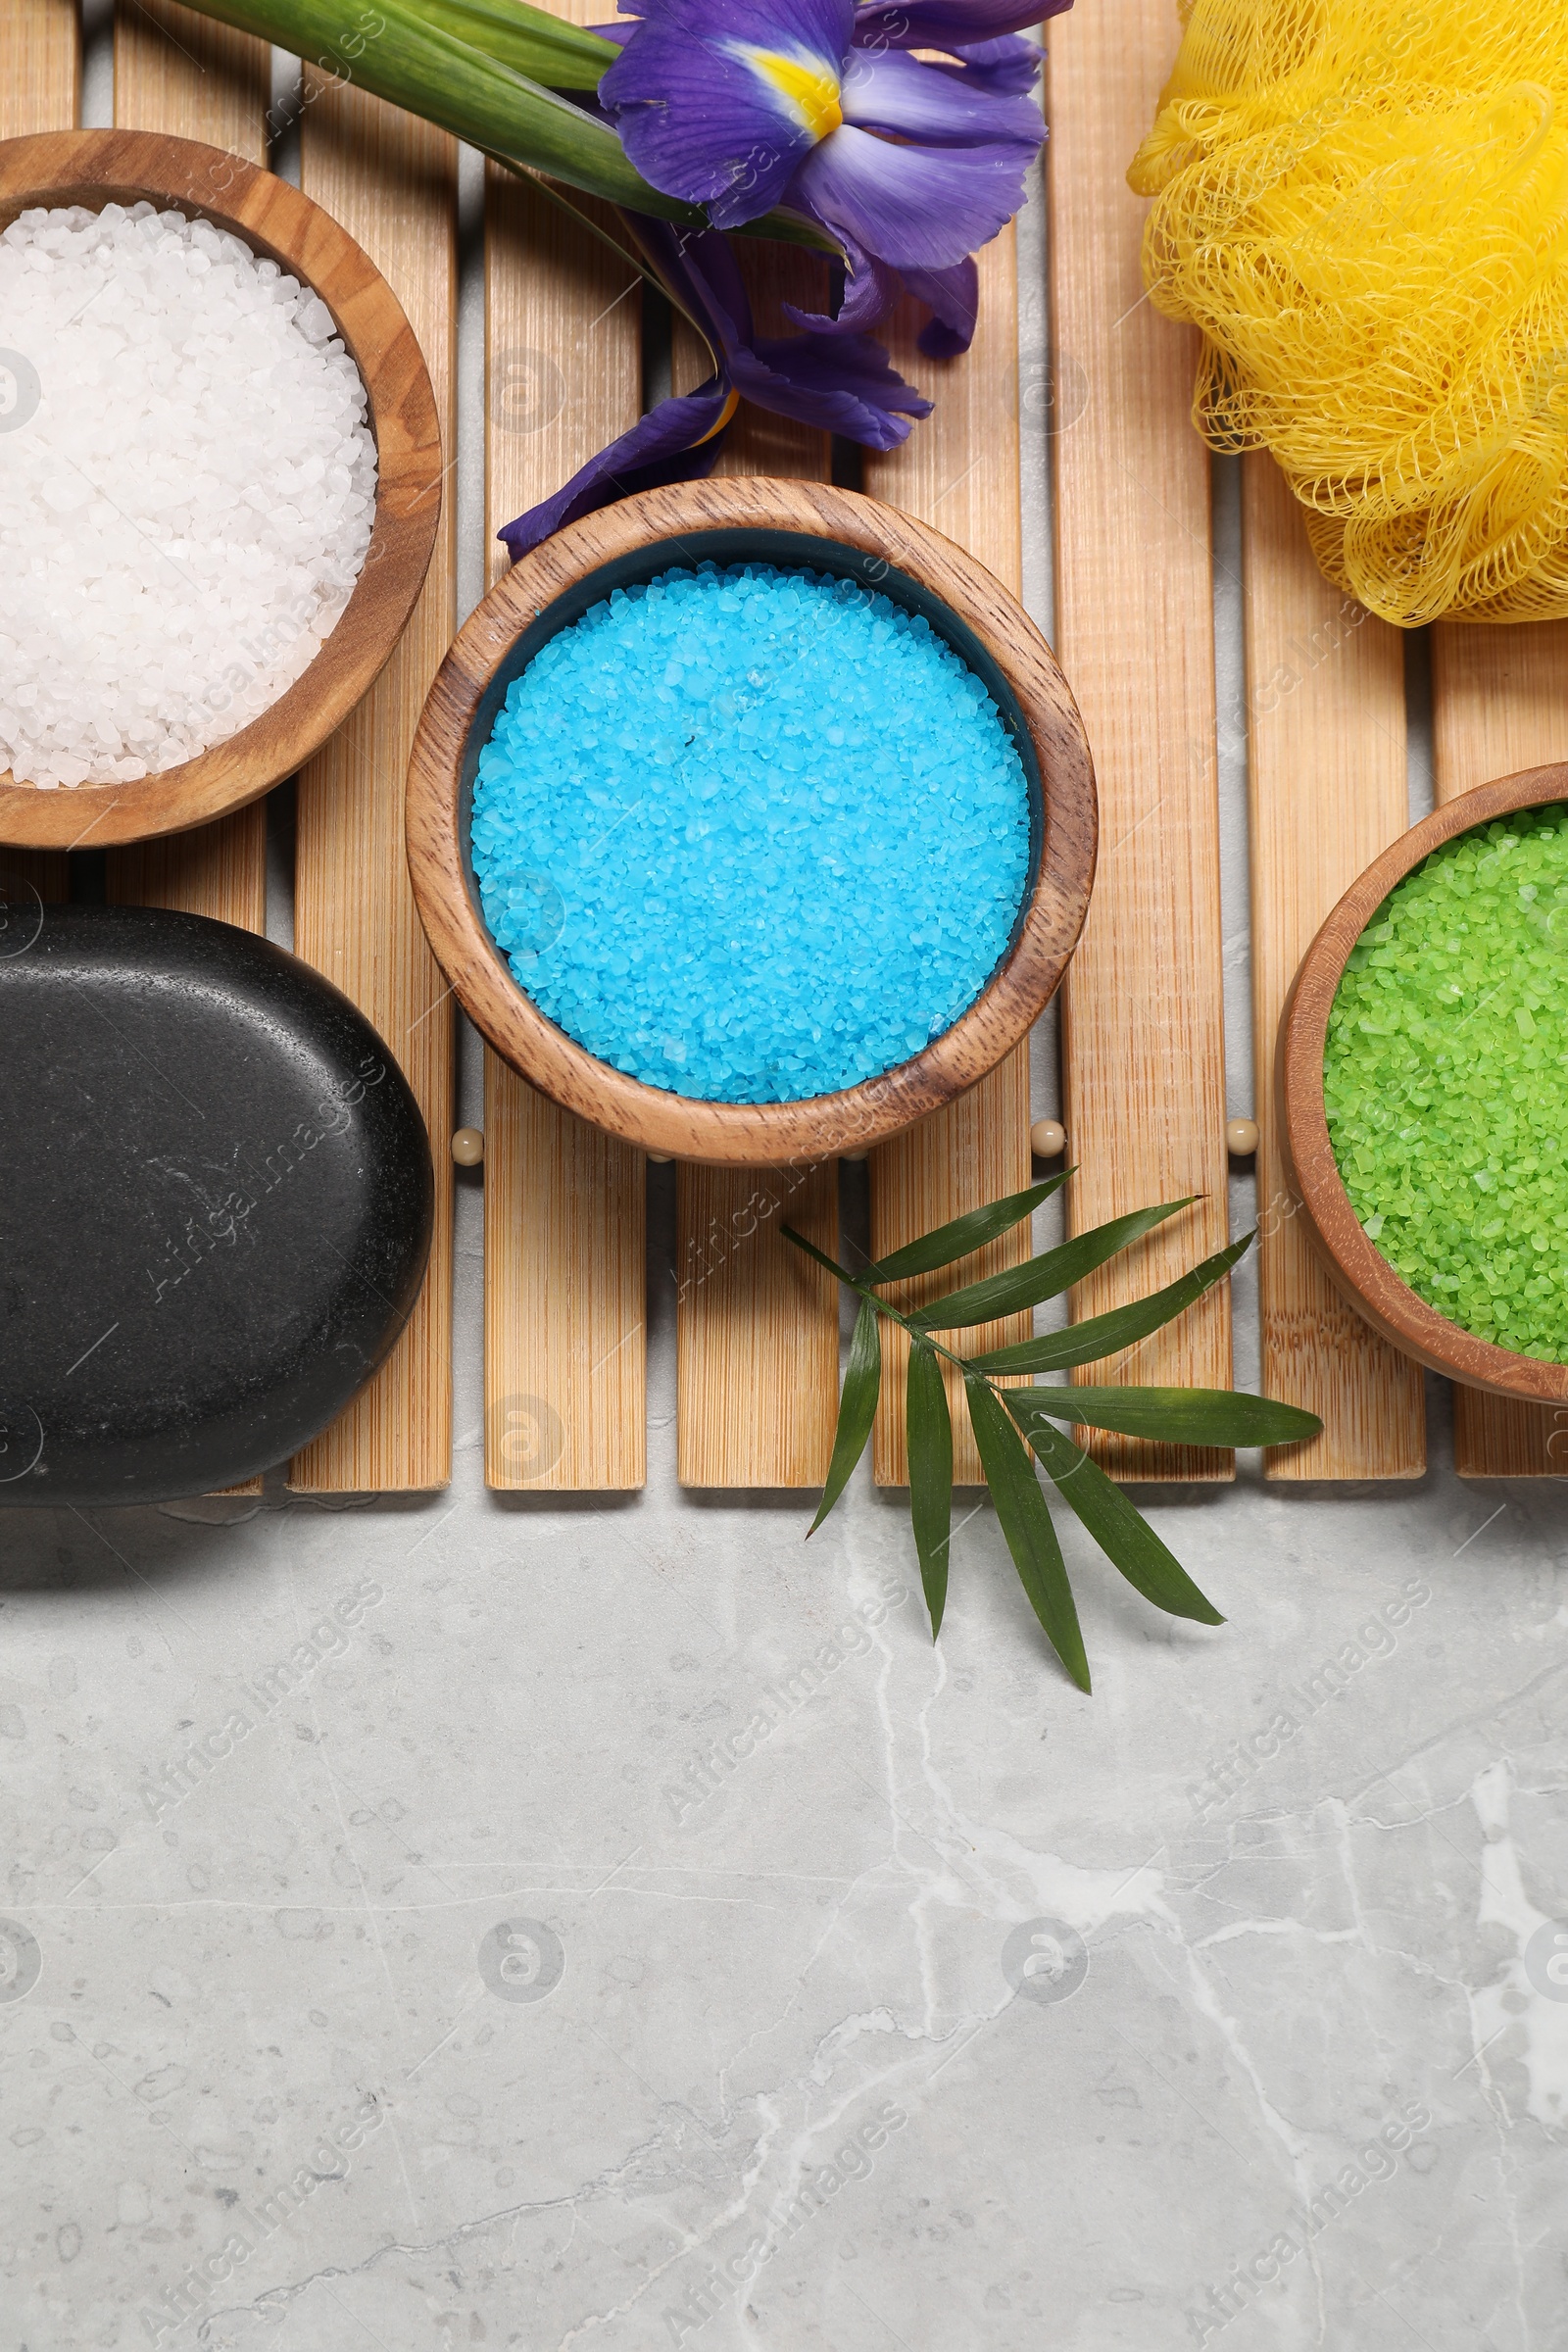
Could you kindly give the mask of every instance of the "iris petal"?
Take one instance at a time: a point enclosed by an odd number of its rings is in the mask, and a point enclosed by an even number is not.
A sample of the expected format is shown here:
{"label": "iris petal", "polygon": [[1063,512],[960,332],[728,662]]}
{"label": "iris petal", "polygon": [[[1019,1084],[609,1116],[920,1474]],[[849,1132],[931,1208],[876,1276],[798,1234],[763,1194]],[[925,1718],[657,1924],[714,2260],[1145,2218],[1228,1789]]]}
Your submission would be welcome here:
{"label": "iris petal", "polygon": [[724,235],[710,229],[696,235],[645,217],[633,216],[633,223],[638,239],[666,288],[703,331],[711,349],[724,360],[740,345],[752,341],[755,331],[750,300],[733,248]]}
{"label": "iris petal", "polygon": [[1020,37],[1007,36],[954,49],[951,60],[937,59],[937,70],[960,76],[970,87],[1008,96],[1027,95],[1033,91],[1043,60],[1043,52],[1037,42]]}
{"label": "iris petal", "polygon": [[843,300],[836,317],[808,312],[787,302],[782,306],[786,318],[798,328],[821,334],[850,334],[875,327],[893,310],[902,292],[901,275],[846,240],[847,280]]}
{"label": "iris petal", "polygon": [[727,376],[720,374],[691,394],[665,400],[585,465],[553,497],[524,514],[498,533],[514,561],[567,523],[636,492],[708,475],[717,459],[720,434],[735,397]]}
{"label": "iris petal", "polygon": [[[836,90],[853,24],[853,0],[647,0],[635,34],[600,82],[600,101],[616,112],[623,144],[635,168],[662,192],[706,205],[716,227],[736,227],[769,210],[815,140],[812,107],[802,103],[802,87]],[[783,76],[758,61],[783,63]]]}
{"label": "iris petal", "polygon": [[893,369],[885,348],[868,336],[841,329],[771,338],[757,337],[744,280],[731,244],[715,231],[691,238],[662,224],[646,223],[648,251],[668,258],[662,266],[724,357],[724,365],[738,390],[755,405],[884,450],[896,446],[908,434],[908,419],[928,414],[931,405]]}
{"label": "iris petal", "polygon": [[711,229],[692,236],[659,220],[629,216],[645,256],[722,356],[718,372],[695,392],[662,402],[577,472],[554,497],[529,511],[499,533],[514,560],[564,525],[635,491],[708,474],[738,395],[777,414],[886,451],[906,439],[912,419],[929,414],[932,404],[895,371],[883,347],[867,335],[839,332],[758,339],[740,268],[725,237]]}
{"label": "iris petal", "polygon": [[927,358],[955,358],[967,350],[972,342],[978,318],[978,272],[974,259],[968,259],[947,270],[906,270],[904,276],[908,292],[929,307],[934,315],[918,336],[918,348]]}
{"label": "iris petal", "polygon": [[911,419],[930,414],[933,404],[896,373],[882,345],[870,336],[807,334],[780,338],[762,338],[731,358],[735,384],[753,404],[849,437],[865,446],[884,451],[899,446],[908,435]]}
{"label": "iris petal", "polygon": [[912,49],[959,49],[1022,30],[1071,8],[1073,0],[875,0],[875,4],[857,9],[853,37],[856,47]]}
{"label": "iris petal", "polygon": [[906,268],[898,272],[860,250],[844,237],[850,271],[844,299],[836,318],[812,314],[786,303],[782,308],[791,323],[811,333],[844,335],[876,326],[893,311],[905,291],[929,308],[933,315],[918,335],[918,348],[927,358],[948,359],[961,355],[972,343],[978,317],[978,272],[972,257],[946,269]]}
{"label": "iris petal", "polygon": [[970,86],[960,74],[940,72],[908,55],[891,51],[855,51],[844,80],[841,104],[845,122],[939,146],[1014,141],[1033,151],[1045,136],[1041,112],[1030,97],[1005,96]]}
{"label": "iris petal", "polygon": [[847,123],[806,155],[790,183],[789,198],[811,212],[831,229],[894,268],[949,268],[998,233],[1025,203],[1024,178],[1032,151],[1016,143],[956,148],[897,145]]}

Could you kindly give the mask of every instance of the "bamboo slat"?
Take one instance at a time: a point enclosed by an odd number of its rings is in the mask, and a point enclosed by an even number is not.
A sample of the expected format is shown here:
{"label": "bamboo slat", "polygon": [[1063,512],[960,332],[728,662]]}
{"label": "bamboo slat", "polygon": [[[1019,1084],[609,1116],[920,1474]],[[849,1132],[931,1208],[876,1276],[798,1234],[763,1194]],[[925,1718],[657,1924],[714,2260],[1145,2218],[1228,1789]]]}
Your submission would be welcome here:
{"label": "bamboo slat", "polygon": [[[838,1245],[838,1163],[804,1170],[682,1165],[677,1186],[677,1458],[680,1483],[701,1488],[788,1489],[821,1484],[830,1458],[838,1390],[838,1303],[834,1286],[778,1237],[778,1223],[788,1220],[833,1254]],[[719,457],[714,472],[824,480],[830,475],[831,444],[823,432],[743,404]],[[789,332],[782,304],[821,311],[828,297],[825,267],[811,256],[762,241],[747,241],[738,251],[760,334]],[[673,388],[688,391],[711,373],[711,360],[691,329],[676,319]]]}
{"label": "bamboo slat", "polygon": [[[1442,804],[1488,780],[1568,757],[1568,621],[1512,626],[1440,625],[1433,633],[1434,763],[1437,801]],[[1562,1477],[1568,1470],[1568,1414],[1561,1410],[1455,1387],[1455,1466],[1462,1477]]]}
{"label": "bamboo slat", "polygon": [[70,870],[66,852],[28,852],[0,845],[0,956],[10,952],[13,936],[31,937],[36,921],[38,900],[46,905],[66,902],[70,894]]}
{"label": "bamboo slat", "polygon": [[644,1155],[555,1105],[492,1055],[486,1092],[485,1475],[491,1489],[619,1490],[639,1488],[646,1482],[646,1201]]}
{"label": "bamboo slat", "polygon": [[[1197,1194],[1203,1198],[1080,1287],[1072,1308],[1082,1318],[1162,1284],[1226,1242],[1228,1227],[1209,464],[1189,419],[1197,338],[1157,316],[1144,294],[1139,252],[1144,208],[1125,185],[1128,164],[1153,116],[1182,29],[1168,0],[1105,0],[1053,21],[1049,71],[1051,268],[1056,379],[1064,392],[1055,446],[1057,649],[1085,717],[1100,784],[1100,862],[1093,904],[1063,993],[1064,1112],[1076,1173],[1068,1193],[1075,1232],[1147,1203]],[[1224,1284],[1136,1352],[1139,1382],[1231,1385],[1230,1297]],[[1120,1478],[1220,1480],[1235,1474],[1230,1452],[1095,1438],[1095,1454]],[[1115,1361],[1079,1376],[1115,1379]]]}
{"label": "bamboo slat", "polygon": [[1273,1062],[1279,1022],[1297,966],[1324,917],[1365,865],[1406,827],[1406,730],[1401,641],[1397,632],[1326,582],[1311,556],[1299,509],[1273,460],[1260,452],[1245,461],[1244,505],[1253,1013],[1263,1390],[1321,1416],[1323,1432],[1307,1444],[1269,1451],[1264,1475],[1276,1481],[1416,1478],[1425,1468],[1424,1380],[1419,1366],[1385,1342],[1347,1304],[1323,1269],[1295,1211],[1282,1152]]}
{"label": "bamboo slat", "polygon": [[678,1480],[686,1488],[800,1489],[822,1485],[831,1452],[838,1388],[838,1306],[835,1282],[779,1236],[787,1221],[827,1253],[838,1245],[837,1162],[809,1167],[737,1170],[684,1162],[678,1170],[677,1216],[681,1245],[677,1305]]}
{"label": "bamboo slat", "polygon": [[267,114],[270,77],[270,50],[265,43],[169,0],[118,0],[114,32],[115,122],[118,127],[155,130],[207,142],[263,167],[267,161]]}
{"label": "bamboo slat", "polygon": [[74,0],[4,0],[5,71],[0,75],[0,137],[8,138],[75,125],[79,110],[80,63],[79,24]]}
{"label": "bamboo slat", "polygon": [[266,803],[260,802],[204,827],[111,851],[108,859],[108,895],[112,903],[169,908],[201,914],[262,934],[266,927]]}
{"label": "bamboo slat", "polygon": [[[906,306],[887,337],[895,367],[936,401],[935,414],[916,425],[902,449],[866,459],[865,488],[923,519],[975,554],[1015,594],[1021,591],[1015,239],[1010,228],[980,254],[981,305],[975,343],[961,360],[944,363],[923,359],[914,340],[925,314]],[[946,1220],[1029,1183],[1029,1069],[1026,1044],[960,1101],[872,1152],[870,1167],[871,1248],[879,1256]],[[879,1485],[907,1483],[905,1408],[907,1343],[885,1325],[883,1385],[874,1438],[874,1476]],[[1022,1260],[1031,1248],[1027,1224],[931,1282],[908,1287],[910,1297],[931,1296]],[[954,1388],[955,1478],[961,1484],[981,1484],[982,1474],[961,1394]],[[1002,1345],[1029,1336],[1032,1318],[1024,1314],[954,1340],[956,1349]]]}
{"label": "bamboo slat", "polygon": [[[615,1490],[641,1487],[646,1479],[646,1188],[644,1156],[551,1102],[487,1049],[485,1056],[485,1476],[492,1489]],[[487,514],[491,532],[559,487],[593,454],[635,421],[640,406],[640,281],[636,272],[546,197],[494,168],[486,184]],[[491,539],[490,580],[508,567],[505,548]]]}
{"label": "bamboo slat", "polygon": [[[429,1129],[436,1178],[436,1217],[429,1270],[414,1314],[385,1365],[335,1424],[293,1459],[289,1484],[303,1492],[421,1490],[446,1484],[451,1466],[452,1234],[451,1134],[455,1034],[451,995],[420,929],[407,874],[403,839],[403,792],[411,742],[426,691],[451,638],[455,617],[455,502],[449,497],[431,569],[404,638],[375,688],[299,777],[295,911],[295,950],[334,981],[369,1017],[406,1071]],[[446,448],[453,447],[455,408],[456,153],[450,137],[354,88],[313,85],[302,125],[302,184],[366,249],[403,303],[429,366]]]}
{"label": "bamboo slat", "polygon": [[864,489],[929,523],[984,563],[1014,595],[1021,593],[1022,565],[1017,382],[1017,303],[1015,234],[1009,226],[979,254],[980,316],[971,351],[955,361],[934,361],[919,353],[916,337],[928,314],[913,304],[904,305],[880,334],[898,370],[935,402],[934,415],[915,423],[904,445],[889,453],[865,453]]}

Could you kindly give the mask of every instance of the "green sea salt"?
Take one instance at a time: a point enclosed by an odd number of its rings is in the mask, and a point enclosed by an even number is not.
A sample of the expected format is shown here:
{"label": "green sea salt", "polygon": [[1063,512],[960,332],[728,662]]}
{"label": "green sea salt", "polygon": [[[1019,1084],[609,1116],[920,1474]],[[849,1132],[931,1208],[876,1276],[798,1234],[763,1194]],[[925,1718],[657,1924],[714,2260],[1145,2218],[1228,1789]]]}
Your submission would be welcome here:
{"label": "green sea salt", "polygon": [[1555,804],[1479,827],[1439,849],[1396,889],[1352,950],[1331,1014],[1325,1059],[1325,1109],[1339,1170],[1368,1236],[1413,1290],[1452,1322],[1502,1347],[1551,1362],[1568,1360],[1568,807]]}

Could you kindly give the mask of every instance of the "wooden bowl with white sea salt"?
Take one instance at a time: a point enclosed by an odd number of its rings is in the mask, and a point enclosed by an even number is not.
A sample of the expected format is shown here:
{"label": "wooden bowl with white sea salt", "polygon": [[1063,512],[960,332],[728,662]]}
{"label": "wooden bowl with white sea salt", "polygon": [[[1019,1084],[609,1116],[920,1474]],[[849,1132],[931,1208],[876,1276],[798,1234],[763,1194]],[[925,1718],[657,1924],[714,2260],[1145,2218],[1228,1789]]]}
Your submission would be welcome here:
{"label": "wooden bowl with white sea salt", "polygon": [[108,847],[199,825],[260,797],[322,745],[369,689],[400,639],[430,564],[441,508],[443,460],[434,397],[419,346],[394,294],[365,253],[323,210],[278,178],[216,148],[161,134],[118,130],[49,133],[0,142],[0,843],[30,848]]}
{"label": "wooden bowl with white sea salt", "polygon": [[579,520],[527,555],[485,598],[455,642],[428,695],[412,757],[407,808],[410,869],[425,932],[462,1004],[498,1053],[544,1094],[612,1134],[666,1157],[760,1165],[862,1152],[962,1095],[1017,1046],[1059,984],[1085,919],[1097,853],[1096,788],[1082,721],[1051,647],[994,574],[931,528],[871,498],[810,482],[732,478],[648,491]]}

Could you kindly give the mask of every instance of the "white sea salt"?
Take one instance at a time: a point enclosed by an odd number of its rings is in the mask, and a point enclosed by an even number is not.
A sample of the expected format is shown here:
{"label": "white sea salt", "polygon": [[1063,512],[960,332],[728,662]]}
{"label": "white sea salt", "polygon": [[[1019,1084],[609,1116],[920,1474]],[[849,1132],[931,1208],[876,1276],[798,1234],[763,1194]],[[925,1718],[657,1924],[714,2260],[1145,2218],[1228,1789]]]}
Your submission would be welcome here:
{"label": "white sea salt", "polygon": [[303,673],[341,614],[364,564],[373,524],[377,466],[363,381],[318,295],[227,232],[144,204],[25,211],[0,236],[0,765],[40,788],[133,780],[178,764],[251,722]]}

